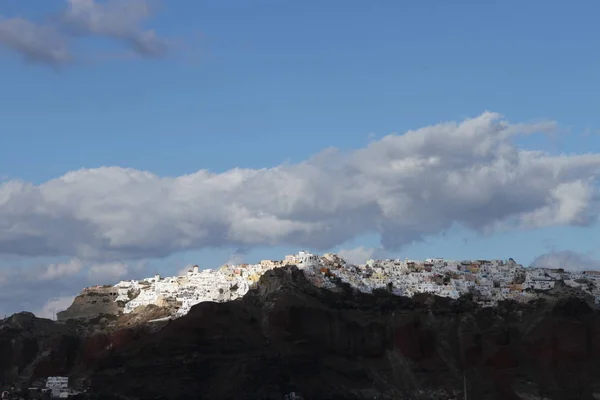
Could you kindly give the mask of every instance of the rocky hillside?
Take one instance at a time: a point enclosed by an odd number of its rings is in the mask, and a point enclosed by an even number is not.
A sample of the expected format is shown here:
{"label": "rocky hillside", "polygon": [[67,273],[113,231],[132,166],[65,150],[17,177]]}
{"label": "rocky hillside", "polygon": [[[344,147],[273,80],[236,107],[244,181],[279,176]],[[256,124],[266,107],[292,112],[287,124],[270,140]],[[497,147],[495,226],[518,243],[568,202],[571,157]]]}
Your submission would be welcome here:
{"label": "rocky hillside", "polygon": [[50,375],[62,375],[70,373],[75,367],[81,345],[81,336],[76,326],[58,324],[50,320],[37,318],[32,313],[22,312],[0,321],[0,381],[4,385],[2,389],[9,388],[14,385],[23,385],[27,386]]}
{"label": "rocky hillside", "polygon": [[57,314],[57,319],[60,321],[71,319],[88,319],[95,318],[102,315],[107,316],[116,316],[122,313],[123,309],[123,304],[115,301],[118,295],[116,289],[110,285],[99,286],[83,289],[81,293],[75,298],[72,304],[68,309]]}
{"label": "rocky hillside", "polygon": [[128,398],[211,399],[282,399],[289,392],[301,393],[306,399],[462,399],[464,379],[470,399],[569,399],[592,400],[600,396],[600,315],[583,300],[573,297],[539,301],[526,305],[506,302],[495,308],[481,308],[468,299],[454,300],[424,296],[407,299],[385,294],[365,295],[344,287],[337,293],[313,287],[298,269],[290,267],[269,271],[254,289],[241,300],[228,303],[203,303],[194,307],[188,315],[172,322],[159,332],[122,347],[100,362],[92,378],[93,389],[106,395],[118,393]]}
{"label": "rocky hillside", "polygon": [[140,308],[139,313],[132,314],[115,319],[109,319],[105,316],[89,320],[73,320],[63,323],[35,317],[32,313],[22,312],[0,321],[0,390],[9,390],[44,385],[46,376],[70,376],[72,386],[77,389],[83,389],[89,386],[89,378],[94,371],[98,362],[110,355],[112,351],[144,335],[148,335],[165,325],[158,323],[147,324],[148,319],[164,316],[164,310],[154,306]]}
{"label": "rocky hillside", "polygon": [[0,354],[10,354],[10,361],[2,363],[2,379],[27,379],[49,374],[68,373],[79,386],[90,385],[95,398],[151,399],[282,399],[291,392],[300,393],[306,400],[325,399],[462,399],[465,380],[469,399],[513,399],[592,400],[600,397],[600,315],[583,299],[571,296],[548,297],[525,305],[506,301],[493,308],[482,308],[468,298],[456,300],[422,295],[409,299],[390,295],[383,289],[372,295],[363,294],[341,284],[336,292],[314,287],[296,267],[285,267],[268,272],[243,299],[225,303],[202,303],[193,307],[189,314],[153,331],[136,324],[93,333],[89,326],[59,324],[25,315],[14,316],[0,326]]}

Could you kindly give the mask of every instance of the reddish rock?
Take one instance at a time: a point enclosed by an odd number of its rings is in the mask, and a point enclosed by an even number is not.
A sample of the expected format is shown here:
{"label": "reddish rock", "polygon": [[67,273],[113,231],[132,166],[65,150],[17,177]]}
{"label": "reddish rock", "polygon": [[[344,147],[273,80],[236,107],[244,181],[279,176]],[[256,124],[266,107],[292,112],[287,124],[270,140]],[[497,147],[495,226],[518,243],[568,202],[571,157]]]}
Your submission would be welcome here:
{"label": "reddish rock", "polygon": [[502,370],[507,369],[514,368],[518,367],[519,363],[517,358],[510,347],[505,346],[497,349],[492,355],[487,358],[485,362],[485,366],[497,370]]}
{"label": "reddish rock", "polygon": [[5,381],[33,371],[40,375],[68,370],[70,377],[90,378],[93,390],[104,399],[112,398],[211,399],[281,399],[287,392],[300,392],[308,399],[331,398],[426,398],[421,391],[439,391],[438,398],[462,397],[463,377],[467,380],[469,398],[515,400],[526,395],[556,399],[589,400],[594,392],[600,392],[600,314],[578,299],[561,299],[555,303],[543,301],[521,304],[506,301],[493,309],[482,309],[468,298],[456,300],[419,296],[415,299],[398,298],[381,292],[368,296],[344,287],[337,293],[316,288],[309,283],[301,272],[292,267],[271,271],[263,276],[258,286],[241,300],[223,304],[203,303],[193,307],[188,315],[169,323],[160,331],[153,333],[138,329],[125,329],[79,338],[71,327],[19,316],[3,324],[0,330],[0,378]]}
{"label": "reddish rock", "polygon": [[421,328],[419,321],[408,323],[395,328],[394,337],[395,346],[400,352],[404,356],[416,361],[420,361],[432,356],[435,351],[434,333],[426,329]]}

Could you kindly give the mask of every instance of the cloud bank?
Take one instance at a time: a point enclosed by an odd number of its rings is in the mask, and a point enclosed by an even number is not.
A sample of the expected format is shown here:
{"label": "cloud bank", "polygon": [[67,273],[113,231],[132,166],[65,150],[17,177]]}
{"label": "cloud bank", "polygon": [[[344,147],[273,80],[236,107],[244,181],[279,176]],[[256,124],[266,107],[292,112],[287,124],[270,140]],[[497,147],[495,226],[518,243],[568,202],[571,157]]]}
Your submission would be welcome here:
{"label": "cloud bank", "polygon": [[168,49],[168,41],[157,36],[153,30],[144,30],[141,26],[144,21],[152,17],[153,8],[151,3],[147,0],[111,0],[104,3],[100,3],[93,0],[68,0],[68,7],[63,16],[63,23],[77,35],[105,36],[125,43],[138,54],[149,57],[157,57],[164,56]]}
{"label": "cloud bank", "polygon": [[5,19],[0,14],[0,46],[4,46],[16,52],[22,56],[25,61],[42,63],[54,65],[59,65],[69,63],[72,58],[68,38],[61,34],[55,26],[47,24],[37,24],[31,21],[20,18]]}
{"label": "cloud bank", "polygon": [[370,248],[363,246],[358,246],[358,247],[347,249],[342,249],[336,253],[346,261],[356,265],[362,265],[367,261],[371,259],[384,259],[389,257],[390,255],[382,249],[378,248]]}
{"label": "cloud bank", "polygon": [[9,48],[22,56],[25,61],[56,66],[67,64],[75,60],[72,50],[72,42],[77,38],[88,36],[109,38],[126,45],[132,52],[140,56],[153,58],[165,56],[169,51],[170,43],[156,34],[153,30],[144,28],[142,24],[153,16],[154,3],[149,0],[109,0],[104,2],[92,0],[66,0],[64,9],[58,18],[52,18],[47,22],[40,23],[18,17],[8,18],[0,15],[0,45]]}
{"label": "cloud bank", "polygon": [[17,267],[0,267],[0,319],[5,314],[9,314],[19,311],[26,310],[34,312],[36,315],[50,318],[54,316],[56,312],[66,309],[70,304],[75,295],[84,287],[100,284],[115,284],[122,278],[141,278],[148,275],[147,264],[142,261],[126,262],[94,263],[77,258],[73,258],[64,261],[47,264],[33,260],[29,265]]}
{"label": "cloud bank", "polygon": [[561,268],[570,271],[600,270],[600,260],[593,258],[588,255],[576,252],[566,250],[564,251],[556,251],[541,255],[532,262],[531,267],[542,268]]}
{"label": "cloud bank", "polygon": [[552,122],[511,124],[495,113],[486,112],[474,118],[429,126],[400,135],[392,134],[370,143],[367,147],[347,153],[328,149],[300,163],[268,169],[233,169],[219,174],[204,170],[178,177],[162,177],[147,171],[114,167],[77,170],[38,185],[15,180],[6,181],[0,185],[0,253],[28,256],[64,256],[104,262],[167,256],[178,251],[220,246],[240,248],[269,245],[288,245],[326,250],[361,234],[380,233],[383,250],[397,250],[426,236],[438,234],[456,224],[484,233],[562,225],[589,225],[596,220],[598,212],[597,178],[600,172],[600,154],[555,155],[518,148],[511,140],[517,136],[554,130]]}

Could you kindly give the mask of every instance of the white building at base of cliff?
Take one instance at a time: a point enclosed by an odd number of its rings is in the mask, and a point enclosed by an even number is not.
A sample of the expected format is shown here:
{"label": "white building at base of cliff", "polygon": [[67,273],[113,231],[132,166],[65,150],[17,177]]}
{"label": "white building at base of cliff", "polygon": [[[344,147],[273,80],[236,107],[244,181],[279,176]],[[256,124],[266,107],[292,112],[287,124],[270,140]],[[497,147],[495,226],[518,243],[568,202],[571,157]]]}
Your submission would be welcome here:
{"label": "white building at base of cliff", "polygon": [[46,387],[50,392],[51,396],[54,398],[67,398],[69,395],[69,389],[68,384],[69,380],[68,377],[54,376],[52,377],[48,377],[46,381]]}

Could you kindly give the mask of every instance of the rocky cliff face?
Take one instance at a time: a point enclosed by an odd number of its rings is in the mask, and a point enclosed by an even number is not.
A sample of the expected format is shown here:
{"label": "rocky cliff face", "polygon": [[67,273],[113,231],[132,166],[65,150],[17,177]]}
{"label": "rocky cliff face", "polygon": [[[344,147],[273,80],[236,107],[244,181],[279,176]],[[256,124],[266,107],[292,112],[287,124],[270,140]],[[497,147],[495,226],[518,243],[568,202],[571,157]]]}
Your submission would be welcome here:
{"label": "rocky cliff face", "polygon": [[64,375],[70,373],[76,365],[81,338],[75,326],[71,325],[60,325],[50,320],[37,318],[33,314],[24,312],[16,314],[4,320],[0,320],[0,378],[3,388],[9,388],[14,385],[28,385],[42,378],[52,375]]}
{"label": "rocky cliff face", "polygon": [[0,321],[0,390],[11,390],[15,388],[26,388],[34,385],[44,385],[47,376],[70,376],[73,388],[82,389],[89,386],[89,377],[94,371],[99,361],[109,356],[115,350],[136,340],[143,335],[147,335],[162,327],[164,323],[146,324],[149,319],[160,318],[168,311],[155,306],[148,306],[135,313],[108,321],[107,317],[98,317],[93,320],[70,320],[66,324],[36,317],[28,312],[19,313]]}
{"label": "rocky cliff face", "polygon": [[[186,399],[283,399],[285,394],[295,391],[308,399],[462,399],[465,380],[469,399],[513,399],[592,400],[600,397],[600,315],[583,300],[575,297],[542,300],[525,305],[507,302],[495,308],[481,308],[468,299],[454,300],[425,296],[408,299],[388,295],[383,291],[373,295],[360,294],[342,285],[337,293],[313,287],[295,266],[269,271],[243,299],[227,303],[203,303],[194,307],[188,315],[170,322],[157,332],[128,327],[83,337],[75,335],[78,345],[52,348],[61,370],[88,379],[98,397]],[[24,345],[13,350],[13,362],[25,371],[28,360],[38,357],[43,346]],[[23,344],[30,334],[12,332]],[[56,332],[57,338],[67,333]],[[10,371],[7,364],[1,371]]]}
{"label": "rocky cliff face", "polygon": [[364,295],[343,287],[337,294],[311,286],[295,267],[270,271],[244,299],[228,303],[203,303],[194,307],[188,315],[172,322],[159,332],[122,348],[101,361],[91,380],[95,390],[142,398],[157,397],[175,399],[282,399],[287,392],[299,392],[307,399],[443,399],[462,398],[465,380],[469,399],[595,399],[600,395],[600,316],[583,300],[571,297],[552,302],[543,300],[527,305],[504,303],[499,307],[482,309],[467,299],[456,301],[425,296],[408,299],[385,295]]}
{"label": "rocky cliff face", "polygon": [[84,289],[74,300],[72,304],[68,309],[57,314],[57,319],[60,321],[71,319],[91,319],[108,315],[116,316],[122,313],[124,305],[114,301],[118,295],[117,290],[112,286],[97,286],[99,287],[88,288]]}

